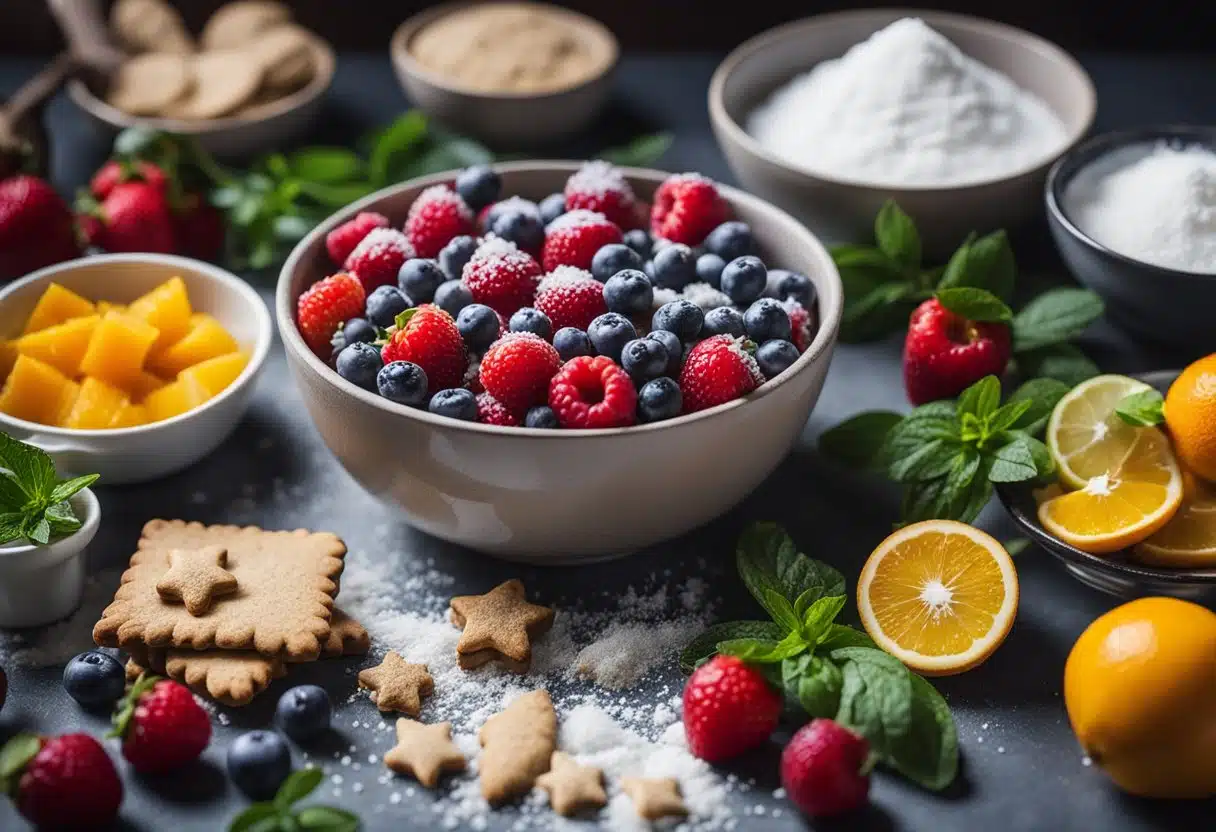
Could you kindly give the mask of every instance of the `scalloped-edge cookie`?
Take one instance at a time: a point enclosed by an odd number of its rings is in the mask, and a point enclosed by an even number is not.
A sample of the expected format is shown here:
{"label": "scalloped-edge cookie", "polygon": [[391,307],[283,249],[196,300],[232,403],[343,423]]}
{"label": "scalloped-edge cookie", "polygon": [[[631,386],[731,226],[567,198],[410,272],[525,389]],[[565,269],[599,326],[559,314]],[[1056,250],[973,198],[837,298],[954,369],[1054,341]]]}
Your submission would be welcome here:
{"label": "scalloped-edge cookie", "polygon": [[328,637],[322,648],[322,658],[358,655],[365,655],[370,650],[370,637],[364,626],[344,612],[340,607],[333,607],[330,623],[331,629]]}
{"label": "scalloped-edge cookie", "polygon": [[195,692],[228,706],[239,707],[249,704],[256,696],[268,688],[272,681],[287,674],[286,665],[281,659],[263,656],[251,651],[169,649],[151,649],[142,656],[134,654],[128,659],[126,670],[128,680],[133,680],[147,669],[163,674],[185,685]]}

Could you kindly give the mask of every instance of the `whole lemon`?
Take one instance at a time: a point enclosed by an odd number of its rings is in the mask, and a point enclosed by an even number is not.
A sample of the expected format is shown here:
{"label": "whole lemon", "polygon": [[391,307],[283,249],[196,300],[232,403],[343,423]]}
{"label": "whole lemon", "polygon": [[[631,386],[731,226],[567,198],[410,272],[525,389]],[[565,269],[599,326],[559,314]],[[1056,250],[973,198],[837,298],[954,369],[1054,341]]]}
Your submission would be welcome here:
{"label": "whole lemon", "polygon": [[1124,790],[1135,795],[1160,798],[1198,798],[1216,795],[1216,614],[1192,602],[1153,596],[1129,602],[1100,617],[1085,630],[1074,645],[1064,668],[1064,698],[1071,725],[1087,755]]}
{"label": "whole lemon", "polygon": [[1216,354],[1212,354],[1191,364],[1181,373],[1168,390],[1164,404],[1165,422],[1173,442],[1175,452],[1182,465],[1208,481],[1216,481]]}

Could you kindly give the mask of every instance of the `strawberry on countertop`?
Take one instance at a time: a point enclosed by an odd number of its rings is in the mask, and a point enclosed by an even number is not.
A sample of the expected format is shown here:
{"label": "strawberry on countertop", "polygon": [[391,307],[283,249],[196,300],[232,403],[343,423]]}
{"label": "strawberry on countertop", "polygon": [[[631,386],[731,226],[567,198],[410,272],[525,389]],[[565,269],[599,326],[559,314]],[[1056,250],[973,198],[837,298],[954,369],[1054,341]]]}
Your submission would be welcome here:
{"label": "strawberry on countertop", "polygon": [[1009,325],[997,322],[974,322],[946,309],[935,297],[924,302],[911,314],[903,355],[905,387],[910,403],[919,405],[936,400],[953,398],[975,382],[988,375],[1002,376],[1011,355],[1011,335]]}
{"label": "strawberry on countertop", "polygon": [[53,737],[40,737],[30,734],[19,734],[9,741],[0,752],[0,786],[13,801],[19,813],[39,830],[95,830],[108,828],[116,818],[123,798],[122,783],[108,754],[99,742],[87,734],[77,733]]}
{"label": "strawberry on countertop", "polygon": [[116,183],[99,205],[86,198],[81,201],[82,214],[95,220],[90,226],[90,243],[112,253],[145,252],[170,254],[175,252],[174,219],[163,186],[144,181],[129,181]]}
{"label": "strawberry on countertop", "polygon": [[694,755],[710,762],[725,761],[764,743],[776,727],[782,708],[782,698],[768,683],[756,668],[733,656],[719,655],[695,670],[689,678],[683,694],[683,720],[689,749]]}
{"label": "strawberry on countertop", "polygon": [[10,280],[49,265],[79,256],[80,250],[71,212],[66,203],[47,182],[34,176],[19,175],[0,181],[0,280]]}
{"label": "strawberry on countertop", "polygon": [[210,719],[189,690],[176,682],[144,675],[137,680],[119,706],[113,717],[114,728],[109,735],[122,738],[122,754],[140,773],[160,773],[178,768],[196,759],[208,745],[211,735]]}

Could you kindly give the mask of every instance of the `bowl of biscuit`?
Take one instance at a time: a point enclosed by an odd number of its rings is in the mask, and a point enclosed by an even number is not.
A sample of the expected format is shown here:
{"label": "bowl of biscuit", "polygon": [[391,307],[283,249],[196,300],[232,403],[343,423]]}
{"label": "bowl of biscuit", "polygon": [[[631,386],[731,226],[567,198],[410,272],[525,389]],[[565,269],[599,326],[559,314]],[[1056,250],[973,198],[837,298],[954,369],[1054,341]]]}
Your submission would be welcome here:
{"label": "bowl of biscuit", "polygon": [[194,137],[207,152],[223,157],[249,156],[278,147],[305,133],[319,116],[323,97],[332,82],[336,61],[332,48],[316,34],[295,23],[289,5],[265,0],[239,0],[220,7],[196,34],[188,30],[180,14],[166,0],[119,0],[113,5],[107,25],[92,0],[57,4],[57,13],[75,52],[90,55],[106,53],[115,57],[85,77],[75,78],[67,84],[68,95],[101,132],[112,134],[129,127],[145,127]]}

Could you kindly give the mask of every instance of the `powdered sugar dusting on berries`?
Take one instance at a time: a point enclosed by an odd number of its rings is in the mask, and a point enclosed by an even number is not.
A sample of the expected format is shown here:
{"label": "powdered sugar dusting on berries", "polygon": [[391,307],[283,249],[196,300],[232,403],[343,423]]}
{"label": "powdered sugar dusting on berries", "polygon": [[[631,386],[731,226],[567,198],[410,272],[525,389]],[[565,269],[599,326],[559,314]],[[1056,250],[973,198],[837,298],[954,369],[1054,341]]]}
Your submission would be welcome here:
{"label": "powdered sugar dusting on berries", "polygon": [[517,247],[514,242],[491,235],[484,239],[474,252],[470,260],[484,260],[496,257],[511,257],[517,255],[528,256]]}
{"label": "powdered sugar dusting on berries", "polygon": [[441,184],[428,187],[422,191],[410,207],[409,216],[414,216],[428,205],[437,204],[447,204],[453,206],[462,218],[470,222],[474,219],[472,212],[462,198],[454,191],[446,185]]}
{"label": "powdered sugar dusting on berries", "polygon": [[653,292],[653,304],[656,309],[668,303],[678,300],[681,296],[679,292],[665,287],[654,287]]}
{"label": "powdered sugar dusting on berries", "polygon": [[745,339],[741,337],[736,337],[731,339],[728,349],[740,358],[755,382],[757,386],[765,382],[765,378],[754,356],[744,347]]}
{"label": "powdered sugar dusting on berries", "polygon": [[540,214],[537,204],[518,195],[515,195],[494,204],[496,214],[511,211],[520,211],[534,217],[539,218]]}
{"label": "powdered sugar dusting on berries", "polygon": [[405,234],[397,229],[389,228],[375,228],[369,232],[355,248],[347,262],[366,256],[374,250],[378,251],[384,249],[397,251],[406,258],[412,258],[415,254],[414,250]]}
{"label": "powdered sugar dusting on berries", "polygon": [[601,213],[583,209],[578,209],[561,215],[552,221],[546,228],[546,234],[591,226],[608,224],[609,220]]}
{"label": "powdered sugar dusting on berries", "polygon": [[589,271],[573,266],[567,265],[559,265],[541,280],[538,289],[538,294],[564,285],[579,284],[589,281],[598,283]]}
{"label": "powdered sugar dusting on berries", "polygon": [[707,283],[701,283],[688,284],[682,291],[683,297],[706,311],[719,307],[733,305],[730,297]]}
{"label": "powdered sugar dusting on berries", "polygon": [[704,183],[716,186],[716,182],[710,178],[698,172],[685,172],[671,176],[668,181],[681,184],[692,183]]}
{"label": "powdered sugar dusting on berries", "polygon": [[575,193],[601,196],[608,193],[617,193],[632,199],[634,193],[620,170],[610,163],[602,160],[593,160],[584,163],[567,181],[566,194]]}

